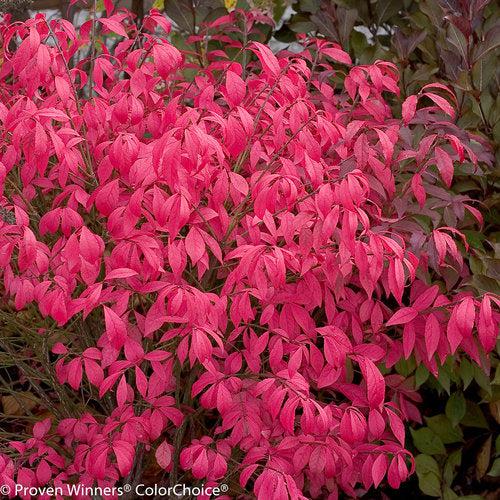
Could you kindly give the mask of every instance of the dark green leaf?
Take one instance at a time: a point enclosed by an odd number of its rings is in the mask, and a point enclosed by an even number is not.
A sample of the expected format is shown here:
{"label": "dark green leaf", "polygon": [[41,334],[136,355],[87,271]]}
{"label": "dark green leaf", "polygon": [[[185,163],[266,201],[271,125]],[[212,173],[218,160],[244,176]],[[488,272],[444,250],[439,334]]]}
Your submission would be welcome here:
{"label": "dark green leaf", "polygon": [[440,474],[439,466],[436,460],[431,456],[424,454],[420,454],[415,457],[416,474],[423,474],[431,472],[439,476]]}
{"label": "dark green leaf", "polygon": [[484,372],[481,368],[476,365],[474,365],[474,379],[479,386],[487,393],[491,395],[491,390],[492,392],[491,386],[490,379]]}
{"label": "dark green leaf", "polygon": [[337,7],[338,31],[340,42],[343,48],[347,50],[349,49],[349,42],[351,34],[353,30],[354,25],[358,17],[357,9],[346,9],[342,7]]}
{"label": "dark green leaf", "polygon": [[431,417],[426,417],[425,419],[428,426],[441,440],[444,444],[448,444],[463,441],[463,435],[460,428],[456,428],[452,427],[450,420],[443,414],[442,414]]}
{"label": "dark green leaf", "polygon": [[397,14],[401,6],[400,0],[378,0],[376,4],[376,24],[379,26],[396,14]]}
{"label": "dark green leaf", "polygon": [[420,454],[415,457],[416,473],[419,480],[419,487],[422,492],[427,495],[438,497],[441,495],[440,480],[440,472],[438,462],[432,457],[425,454]]}
{"label": "dark green leaf", "polygon": [[478,405],[467,400],[466,403],[466,413],[461,421],[461,425],[469,427],[481,428],[488,429],[489,427],[487,422],[482,411]]}
{"label": "dark green leaf", "polygon": [[500,458],[496,458],[498,459],[495,459],[490,470],[489,469],[488,475],[494,477],[499,477],[500,475]]}
{"label": "dark green leaf", "polygon": [[464,389],[466,389],[470,384],[473,379],[474,375],[474,370],[472,364],[466,359],[462,359],[460,364],[459,373],[460,371],[460,376],[464,384]]}
{"label": "dark green leaf", "polygon": [[486,34],[483,41],[474,47],[472,57],[473,63],[483,58],[490,53],[496,50],[500,45],[500,24],[495,24]]}
{"label": "dark green leaf", "polygon": [[430,374],[426,367],[422,364],[419,364],[415,372],[415,383],[417,388],[421,386],[428,378]]}
{"label": "dark green leaf", "polygon": [[465,398],[462,392],[454,392],[449,398],[446,404],[446,415],[454,427],[459,424],[466,412],[466,403]]}
{"label": "dark green leaf", "polygon": [[439,372],[438,381],[442,388],[449,394],[450,394],[450,375],[443,369],[442,368]]}
{"label": "dark green leaf", "polygon": [[419,451],[423,453],[431,455],[436,454],[445,454],[446,450],[442,441],[430,428],[426,427],[416,430],[411,429],[414,444]]}
{"label": "dark green leaf", "polygon": [[449,487],[448,486],[443,489],[443,500],[454,500],[460,497]]}
{"label": "dark green leaf", "polygon": [[432,473],[428,473],[426,474],[422,474],[418,476],[419,482],[419,489],[426,495],[434,497],[441,497],[441,486],[439,477]]}
{"label": "dark green leaf", "polygon": [[455,477],[456,473],[456,469],[461,465],[462,457],[462,450],[460,449],[454,452],[450,453],[445,463],[443,473],[443,479],[447,485],[451,485]]}

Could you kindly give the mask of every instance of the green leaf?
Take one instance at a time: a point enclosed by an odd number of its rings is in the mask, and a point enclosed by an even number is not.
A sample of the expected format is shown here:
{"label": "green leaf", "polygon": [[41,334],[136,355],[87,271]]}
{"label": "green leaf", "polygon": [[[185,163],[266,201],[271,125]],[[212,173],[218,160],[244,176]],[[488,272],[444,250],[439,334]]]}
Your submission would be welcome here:
{"label": "green leaf", "polygon": [[443,473],[443,479],[447,485],[451,485],[456,475],[455,471],[457,467],[461,466],[462,456],[462,448],[451,453],[448,457],[445,463]]}
{"label": "green leaf", "polygon": [[468,387],[473,379],[474,375],[474,370],[472,364],[466,359],[462,359],[460,365],[460,370],[459,368],[460,376],[464,384],[464,390]]}
{"label": "green leaf", "polygon": [[426,474],[422,474],[418,476],[419,482],[419,487],[422,492],[426,495],[434,497],[441,497],[441,483],[439,477],[432,473],[428,473]]}
{"label": "green leaf", "polygon": [[491,395],[492,391],[489,377],[488,377],[480,367],[476,365],[473,366],[474,370],[474,379],[478,385],[490,395]]}
{"label": "green leaf", "polygon": [[428,378],[430,373],[427,369],[423,364],[419,364],[415,372],[415,384],[417,388],[421,386],[424,382],[425,383]]}
{"label": "green leaf", "polygon": [[353,33],[353,28],[358,17],[358,13],[356,9],[346,9],[341,6],[337,7],[338,27],[339,36],[341,44],[345,50],[349,50],[349,42],[352,31]]}
{"label": "green leaf", "polygon": [[416,471],[417,475],[431,472],[439,476],[440,472],[439,466],[436,460],[431,456],[424,454],[420,454],[415,457],[415,461]]}
{"label": "green leaf", "polygon": [[478,405],[468,400],[466,402],[466,412],[464,416],[461,421],[461,425],[468,427],[471,427],[488,429],[489,427],[487,422],[482,411]]}
{"label": "green leaf", "polygon": [[415,458],[416,472],[419,482],[419,487],[422,492],[427,495],[437,497],[441,497],[440,472],[439,465],[433,457],[425,454],[420,454]]}
{"label": "green leaf", "polygon": [[169,0],[165,0],[164,5],[165,13],[174,21],[181,30],[190,32],[193,28],[193,17],[192,4],[190,0],[174,0],[176,1]]}
{"label": "green leaf", "polygon": [[450,420],[443,414],[441,414],[431,417],[426,417],[425,419],[428,426],[441,440],[445,444],[449,444],[463,441],[463,435],[461,429],[452,427]]}
{"label": "green leaf", "polygon": [[164,11],[176,24],[181,30],[194,34],[196,31],[195,25],[204,20],[208,14],[218,8],[224,8],[224,3],[220,0],[164,0]]}
{"label": "green leaf", "polygon": [[376,11],[377,19],[376,24],[379,26],[387,20],[398,13],[401,4],[400,0],[378,0],[376,3]]}
{"label": "green leaf", "polygon": [[477,274],[481,274],[484,272],[485,268],[483,261],[479,258],[475,256],[471,255],[469,258],[469,263],[472,273]]}
{"label": "green leaf", "polygon": [[395,366],[397,373],[398,373],[406,377],[408,377],[414,371],[416,367],[416,363],[414,357],[411,357],[407,360],[403,359],[397,362]]}
{"label": "green leaf", "polygon": [[358,31],[354,30],[351,35],[351,46],[354,51],[355,55],[359,58],[364,52],[368,50],[369,46],[366,36],[362,33]]}
{"label": "green leaf", "polygon": [[454,427],[458,425],[464,416],[466,412],[466,403],[465,398],[462,392],[457,391],[450,396],[446,404],[446,410],[445,408],[446,415]]}
{"label": "green leaf", "polygon": [[447,393],[448,394],[450,394],[450,377],[448,373],[443,369],[442,368],[439,372],[438,381],[441,386]]}
{"label": "green leaf", "polygon": [[483,242],[486,238],[484,234],[480,232],[476,231],[468,230],[463,230],[463,233],[466,237],[467,241],[471,247],[484,251]]}
{"label": "green leaf", "polygon": [[481,292],[488,292],[498,294],[500,294],[500,284],[497,280],[485,275],[474,275],[472,280],[472,284]]}
{"label": "green leaf", "polygon": [[460,497],[449,487],[445,487],[443,490],[443,500],[454,500]]}
{"label": "green leaf", "polygon": [[431,27],[437,27],[441,26],[443,19],[443,11],[440,6],[438,2],[420,2],[419,5],[420,9],[429,19]]}
{"label": "green leaf", "polygon": [[284,13],[286,7],[285,3],[281,0],[274,0],[273,5],[273,17],[275,21],[275,22],[279,22],[281,19]]}
{"label": "green leaf", "polygon": [[301,16],[294,16],[293,21],[289,24],[289,28],[296,33],[306,33],[310,32],[314,30],[315,26],[312,22],[308,21],[305,17]]}
{"label": "green leaf", "polygon": [[474,62],[475,62],[484,57],[491,52],[496,50],[500,45],[500,25],[497,24],[487,32],[482,42],[476,45],[473,49],[472,57]]}
{"label": "green leaf", "polygon": [[487,474],[488,475],[494,477],[499,477],[500,475],[500,458],[498,458],[494,460],[494,461],[491,468]]}
{"label": "green leaf", "polygon": [[445,454],[446,450],[442,441],[439,436],[428,427],[426,427],[416,430],[411,429],[411,433],[413,438],[414,445],[420,452],[431,455],[436,454]]}
{"label": "green leaf", "polygon": [[498,364],[495,371],[495,375],[491,383],[494,385],[500,385],[500,364]]}
{"label": "green leaf", "polygon": [[300,5],[299,10],[303,12],[307,12],[312,13],[316,12],[319,8],[319,3],[321,3],[317,0],[300,0]]}

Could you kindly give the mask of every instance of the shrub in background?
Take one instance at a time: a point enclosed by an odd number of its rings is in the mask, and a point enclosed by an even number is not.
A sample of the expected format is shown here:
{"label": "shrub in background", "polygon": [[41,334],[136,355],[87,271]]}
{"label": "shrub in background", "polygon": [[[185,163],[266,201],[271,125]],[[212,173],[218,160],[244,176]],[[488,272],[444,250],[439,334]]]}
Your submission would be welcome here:
{"label": "shrub in background", "polygon": [[[470,249],[464,233],[484,223],[475,199],[450,190],[460,164],[486,176],[493,159],[483,140],[456,125],[457,98],[444,84],[432,83],[402,99],[397,67],[389,62],[352,66],[350,56],[335,43],[304,36],[301,52],[274,54],[256,39],[263,15],[237,10],[216,20],[190,39],[196,51],[182,53],[166,40],[171,26],[157,10],[146,16],[140,30],[129,14],[104,1],[108,14],[76,28],[66,21],[37,16],[23,24],[0,26],[4,47],[0,84],[2,222],[0,236],[3,294],[8,299],[1,311],[3,373],[14,419],[9,419],[0,461],[1,482],[37,486],[79,483],[101,486],[143,482],[229,484],[229,495],[249,494],[265,499],[360,496],[385,480],[396,489],[414,469],[413,457],[406,447],[406,430],[412,422],[422,422],[414,377],[405,375],[403,364],[415,361],[433,375],[465,355],[478,374],[489,369],[498,329],[497,296],[490,292],[479,295],[469,284],[471,273],[463,254]],[[11,53],[6,48],[16,36],[21,44]],[[429,474],[435,474],[435,463],[426,458]]]}

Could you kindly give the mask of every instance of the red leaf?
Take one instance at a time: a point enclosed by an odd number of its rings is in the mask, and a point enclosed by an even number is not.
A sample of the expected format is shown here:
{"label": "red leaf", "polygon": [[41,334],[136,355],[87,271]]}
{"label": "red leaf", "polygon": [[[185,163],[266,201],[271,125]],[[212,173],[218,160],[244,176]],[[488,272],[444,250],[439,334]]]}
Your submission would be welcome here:
{"label": "red leaf", "polygon": [[377,488],[381,482],[386,473],[388,463],[387,458],[385,454],[380,454],[374,461],[372,469],[372,476],[375,488]]}
{"label": "red leaf", "polygon": [[367,398],[371,408],[380,408],[384,400],[385,394],[385,384],[384,379],[377,367],[373,362],[366,358],[361,358],[359,362],[367,387]]}
{"label": "red leaf", "polygon": [[205,245],[204,241],[200,232],[196,227],[192,227],[187,235],[185,239],[185,248],[187,253],[191,259],[193,266],[202,258],[205,253]]}
{"label": "red leaf", "polygon": [[455,116],[455,112],[454,109],[449,103],[447,100],[436,94],[427,92],[424,95],[434,101],[434,102],[438,107],[452,118],[456,117]]}
{"label": "red leaf", "polygon": [[405,430],[404,425],[400,417],[394,412],[387,407],[386,412],[389,419],[389,424],[392,431],[394,435],[403,448],[405,444]]}
{"label": "red leaf", "polygon": [[321,48],[321,52],[332,58],[334,60],[342,63],[348,65],[352,64],[351,58],[348,53],[339,48],[331,47],[329,48]]}
{"label": "red leaf", "polygon": [[411,185],[413,193],[420,207],[423,208],[425,204],[426,198],[426,192],[424,188],[422,183],[422,179],[421,175],[417,173],[412,177],[411,181]]}
{"label": "red leaf", "polygon": [[106,11],[106,16],[107,14],[108,18],[114,9],[114,1],[112,0],[104,0],[104,4]]}
{"label": "red leaf", "polygon": [[252,42],[251,49],[255,52],[261,63],[265,73],[271,76],[276,77],[278,76],[281,70],[278,60],[269,48],[259,42]]}
{"label": "red leaf", "polygon": [[435,151],[435,157],[437,166],[444,183],[445,183],[447,187],[450,187],[453,179],[454,169],[452,160],[448,153],[441,148],[436,146]]}
{"label": "red leaf", "polygon": [[427,352],[428,360],[432,358],[437,349],[439,343],[441,331],[439,322],[435,315],[431,313],[427,317],[425,325],[425,343]]}
{"label": "red leaf", "polygon": [[120,318],[113,310],[106,306],[103,306],[104,310],[106,331],[109,340],[111,344],[114,348],[119,349],[123,346],[127,338],[127,329],[125,321]]}
{"label": "red leaf", "polygon": [[417,106],[418,98],[416,95],[411,95],[403,102],[402,109],[402,115],[404,122],[406,125],[412,120],[415,115]]}
{"label": "red leaf", "polygon": [[474,302],[472,297],[465,297],[461,302],[456,308],[456,318],[458,326],[462,333],[463,337],[467,337],[471,335],[472,329],[474,325],[475,319],[475,309]]}
{"label": "red leaf", "polygon": [[131,269],[127,268],[118,268],[111,271],[106,275],[105,280],[118,279],[122,278],[126,278],[138,275],[139,274],[135,271]]}
{"label": "red leaf", "polygon": [[98,21],[102,23],[108,30],[116,33],[126,38],[128,38],[128,36],[123,26],[123,25],[116,21],[108,18],[99,18]]}
{"label": "red leaf", "polygon": [[237,106],[241,104],[246,94],[246,84],[244,80],[238,75],[232,71],[228,71],[226,75],[226,85],[227,95],[228,99],[233,106]]}
{"label": "red leaf", "polygon": [[405,324],[413,320],[418,315],[418,311],[412,307],[406,307],[398,310],[391,318],[386,324],[386,326],[390,326],[402,324]]}
{"label": "red leaf", "polygon": [[481,303],[477,328],[478,328],[479,339],[486,352],[493,350],[496,344],[498,332],[493,317],[491,307],[491,301],[489,296],[485,295]]}
{"label": "red leaf", "polygon": [[158,447],[155,452],[155,457],[159,466],[163,469],[168,469],[172,462],[172,445],[169,445],[165,439]]}
{"label": "red leaf", "polygon": [[118,468],[122,477],[126,477],[132,468],[135,454],[135,449],[133,445],[128,442],[123,440],[118,440],[113,443],[113,450],[115,454],[117,462]]}
{"label": "red leaf", "polygon": [[169,44],[154,44],[152,51],[158,73],[161,77],[166,79],[172,72],[175,69],[182,63],[182,55],[176,48]]}

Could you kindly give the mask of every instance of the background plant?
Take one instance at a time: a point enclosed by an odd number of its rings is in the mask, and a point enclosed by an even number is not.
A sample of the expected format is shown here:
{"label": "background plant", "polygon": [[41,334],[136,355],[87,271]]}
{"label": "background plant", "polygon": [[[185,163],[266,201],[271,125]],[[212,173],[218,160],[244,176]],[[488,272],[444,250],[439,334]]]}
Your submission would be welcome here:
{"label": "background plant", "polygon": [[[495,347],[497,328],[494,291],[475,286],[473,259],[488,255],[472,244],[475,229],[484,225],[479,197],[454,191],[463,173],[487,179],[494,163],[486,141],[455,124],[460,102],[443,84],[425,84],[413,94],[402,94],[396,65],[385,62],[351,67],[351,57],[332,42],[311,37],[301,39],[301,52],[274,54],[263,44],[273,31],[273,21],[261,13],[237,10],[191,31],[178,25],[172,40],[186,40],[184,56],[166,40],[171,25],[157,12],[145,18],[140,30],[127,12],[114,12],[112,2],[103,3],[109,17],[97,18],[97,9],[77,32],[67,23],[38,17],[22,25],[3,24],[4,48],[21,39],[17,49],[6,51],[1,69],[3,201],[2,258],[5,295],[10,298],[3,313],[5,443],[16,433],[27,438],[3,449],[2,481],[36,485],[74,481],[103,484],[161,479],[165,469],[169,481],[228,481],[234,495],[252,492],[260,498],[315,497],[342,492],[358,497],[387,477],[389,485],[397,488],[413,468],[406,446],[417,452],[418,479],[425,494],[450,495],[459,454],[446,456],[446,449],[462,441],[461,427],[484,428],[483,399],[496,403],[485,373],[496,360],[485,355]],[[420,415],[421,397],[432,389],[454,393],[440,414]],[[467,404],[460,392],[474,380],[485,391]],[[487,433],[478,435],[483,457],[494,450]],[[413,445],[405,440],[404,422],[412,428]]]}

